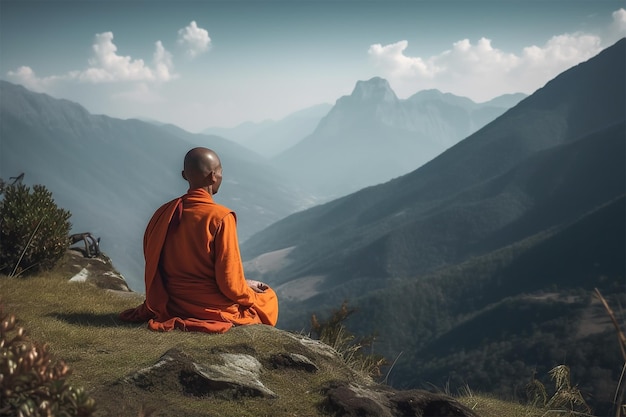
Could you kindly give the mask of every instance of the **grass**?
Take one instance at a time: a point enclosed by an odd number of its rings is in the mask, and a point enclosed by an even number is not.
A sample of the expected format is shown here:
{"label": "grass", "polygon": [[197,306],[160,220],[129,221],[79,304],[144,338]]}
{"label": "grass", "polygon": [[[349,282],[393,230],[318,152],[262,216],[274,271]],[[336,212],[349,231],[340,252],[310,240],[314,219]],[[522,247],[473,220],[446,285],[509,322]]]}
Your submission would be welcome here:
{"label": "grass", "polygon": [[[262,376],[264,384],[279,396],[276,400],[248,398],[235,401],[215,397],[207,398],[184,395],[172,395],[167,386],[144,390],[116,382],[135,371],[153,364],[169,349],[175,348],[191,355],[198,361],[208,360],[218,352],[254,353],[259,359],[281,352],[304,353],[302,345],[294,338],[286,337],[270,328],[237,327],[222,335],[213,335],[175,331],[164,333],[148,331],[145,324],[131,324],[120,322],[117,318],[119,311],[136,306],[143,300],[141,296],[123,297],[85,283],[69,283],[67,273],[56,271],[29,278],[0,277],[0,303],[6,312],[17,316],[19,324],[33,340],[47,343],[53,355],[67,363],[72,371],[68,383],[85,388],[96,401],[97,409],[96,416],[138,416],[142,411],[159,410],[155,415],[243,417],[271,416],[275,417],[298,416],[317,417],[326,415],[319,407],[323,399],[322,388],[334,380],[355,380],[357,373],[336,359],[318,359],[319,373],[308,373],[287,369],[265,369]],[[457,399],[482,417],[543,417],[545,410],[521,405],[474,393],[467,389]]]}
{"label": "grass", "polygon": [[482,417],[543,417],[545,410],[534,407],[498,399],[488,395],[480,394],[463,394],[456,399]]}
{"label": "grass", "polygon": [[169,349],[176,348],[188,353],[200,362],[217,351],[236,351],[250,345],[264,356],[286,351],[297,352],[301,347],[297,341],[284,337],[276,339],[276,332],[254,331],[250,328],[238,327],[222,335],[176,332],[163,333],[148,331],[145,324],[127,324],[117,320],[117,314],[124,309],[133,307],[142,301],[141,297],[128,298],[107,292],[85,283],[69,283],[64,275],[52,272],[29,278],[0,277],[0,302],[6,312],[17,317],[19,325],[25,328],[31,339],[48,344],[52,353],[71,367],[72,374],[68,380],[71,384],[85,388],[96,400],[100,410],[96,415],[137,415],[144,402],[169,415],[272,416],[317,416],[317,406],[323,398],[320,388],[334,379],[345,379],[349,374],[348,369],[337,368],[329,363],[319,373],[302,375],[289,370],[273,370],[263,375],[264,384],[279,395],[279,400],[255,399],[232,401],[213,399],[207,405],[207,399],[187,396],[169,396],[162,392],[118,392],[115,382],[140,368],[152,365]]}

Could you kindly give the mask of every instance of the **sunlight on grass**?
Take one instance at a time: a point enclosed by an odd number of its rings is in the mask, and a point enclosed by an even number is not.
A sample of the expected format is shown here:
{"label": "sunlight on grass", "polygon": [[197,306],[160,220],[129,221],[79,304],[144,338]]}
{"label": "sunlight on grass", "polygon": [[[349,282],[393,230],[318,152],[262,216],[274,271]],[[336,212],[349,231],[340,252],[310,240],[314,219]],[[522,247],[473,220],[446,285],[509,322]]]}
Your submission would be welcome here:
{"label": "sunlight on grass", "polygon": [[[144,299],[140,296],[130,298],[107,292],[85,283],[70,283],[62,275],[50,273],[30,278],[18,278],[0,277],[0,303],[6,312],[14,314],[33,340],[48,344],[53,355],[66,361],[72,371],[68,381],[89,391],[98,399],[98,388],[106,385],[110,386],[131,373],[153,364],[169,349],[175,348],[192,353],[195,359],[200,361],[212,354],[214,349],[226,349],[248,342],[265,355],[291,349],[261,332],[250,332],[246,327],[238,327],[221,336],[198,333],[185,333],[178,331],[163,333],[149,331],[145,324],[131,324],[118,321],[117,316],[120,311],[135,306]],[[310,387],[318,387],[335,378],[345,378],[345,369],[330,369],[295,380],[289,371],[273,371],[265,375],[264,380],[270,390],[282,394],[280,402],[252,398],[234,402],[217,398],[211,398],[211,410],[219,410],[222,416],[244,416],[309,415],[323,398],[320,392],[310,391]],[[163,395],[158,405],[161,410],[176,410],[185,415],[184,409],[191,415],[205,414],[207,405],[206,398],[198,398],[181,395],[172,397]],[[119,405],[120,415],[136,415],[142,404],[132,403],[127,392],[119,392],[126,402]],[[143,393],[137,392],[137,399]]]}
{"label": "sunlight on grass", "polygon": [[[214,335],[176,331],[163,333],[149,331],[145,324],[131,324],[118,321],[119,312],[137,305],[144,300],[140,293],[130,297],[102,290],[86,283],[70,283],[62,273],[49,273],[31,278],[18,278],[0,277],[0,303],[6,312],[14,314],[33,340],[47,343],[52,354],[66,361],[72,371],[69,382],[85,388],[96,400],[105,405],[96,415],[111,415],[111,410],[120,415],[138,415],[138,411],[147,405],[159,408],[160,412],[174,412],[178,415],[207,415],[207,398],[184,395],[176,395],[157,387],[153,393],[115,383],[136,371],[154,364],[164,353],[173,348],[192,354],[196,361],[208,360],[216,352],[252,349],[267,357],[275,352],[294,351],[294,342],[287,337],[276,338],[276,333],[254,331],[245,326],[237,327],[222,335]],[[324,416],[319,407],[324,397],[320,388],[332,381],[355,377],[354,373],[334,363],[324,366],[321,372],[295,376],[290,370],[274,370],[264,373],[264,384],[279,395],[280,400],[246,398],[235,401],[211,396],[210,410],[219,410],[220,416]],[[457,399],[481,417],[542,417],[546,410],[500,400],[486,395],[474,393],[468,387]],[[100,387],[109,387],[107,397],[99,397]]]}
{"label": "sunlight on grass", "polygon": [[492,397],[487,395],[479,394],[474,394],[470,395],[464,395],[458,398],[460,402],[482,417],[542,417],[546,411],[538,408],[501,400]]}

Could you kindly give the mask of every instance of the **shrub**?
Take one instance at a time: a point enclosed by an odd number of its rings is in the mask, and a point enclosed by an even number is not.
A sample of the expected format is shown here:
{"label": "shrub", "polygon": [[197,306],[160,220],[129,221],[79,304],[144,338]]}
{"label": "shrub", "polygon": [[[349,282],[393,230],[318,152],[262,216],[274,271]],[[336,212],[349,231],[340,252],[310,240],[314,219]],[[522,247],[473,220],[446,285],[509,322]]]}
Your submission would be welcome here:
{"label": "shrub", "polygon": [[51,193],[42,185],[34,185],[31,193],[30,188],[20,183],[8,185],[2,181],[0,188],[3,198],[0,202],[0,271],[12,276],[27,273],[33,273],[53,267],[61,258],[69,246],[68,236],[71,225],[69,219],[71,215],[69,211],[59,208],[55,203]]}
{"label": "shrub", "polygon": [[564,365],[558,365],[548,372],[555,384],[555,392],[553,396],[548,399],[545,387],[542,383],[535,379],[534,374],[531,381],[527,386],[527,392],[530,401],[533,406],[543,406],[548,410],[544,415],[551,414],[560,417],[587,416],[591,417],[591,409],[586,402],[577,386],[571,386],[571,378],[569,366]]}
{"label": "shrub", "polygon": [[386,358],[376,354],[363,352],[365,348],[371,348],[376,336],[371,335],[367,337],[358,338],[347,330],[343,324],[356,309],[348,307],[348,303],[344,301],[339,309],[332,310],[330,315],[326,320],[320,321],[314,313],[311,317],[311,327],[313,332],[315,332],[319,340],[335,349],[342,357],[345,362],[353,369],[369,377],[381,377],[381,367],[387,364]]}
{"label": "shrub", "polygon": [[55,361],[45,345],[41,346],[33,342],[27,337],[23,328],[17,326],[15,316],[4,314],[0,309],[0,415],[18,416],[22,417],[75,416],[85,417],[92,416],[95,409],[95,402],[85,392],[82,388],[76,388],[67,384],[65,380],[69,375],[70,371],[64,361]]}

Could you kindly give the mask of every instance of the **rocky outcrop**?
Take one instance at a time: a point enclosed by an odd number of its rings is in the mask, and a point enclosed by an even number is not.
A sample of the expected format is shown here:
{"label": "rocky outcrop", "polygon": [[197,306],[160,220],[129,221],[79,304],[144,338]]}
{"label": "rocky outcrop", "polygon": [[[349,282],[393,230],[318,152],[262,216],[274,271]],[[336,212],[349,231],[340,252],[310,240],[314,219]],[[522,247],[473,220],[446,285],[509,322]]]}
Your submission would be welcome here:
{"label": "rocky outcrop", "polygon": [[333,410],[337,416],[353,417],[393,417],[404,416],[427,417],[478,417],[475,413],[446,395],[420,390],[397,391],[384,386],[360,386],[348,383],[339,383],[329,387],[326,392],[327,398],[325,404],[327,409]]}
{"label": "rocky outcrop", "polygon": [[[159,416],[163,415],[192,416],[220,415],[220,402],[268,401],[270,411],[275,406],[315,395],[317,399],[311,402],[310,416],[419,417],[431,416],[478,417],[474,413],[451,397],[422,390],[399,391],[385,385],[376,383],[368,376],[347,365],[340,354],[328,345],[303,335],[264,325],[237,326],[222,335],[195,335],[207,339],[201,350],[188,351],[182,344],[164,347],[164,353],[148,366],[130,366],[127,375],[92,392],[102,415],[120,415],[120,409],[129,415],[137,415],[136,403],[159,404],[161,408],[145,415]],[[80,251],[69,249],[58,270],[69,277],[69,283],[84,282],[117,294],[140,295],[130,290],[125,280],[105,254],[89,258]],[[192,398],[206,405],[197,413],[182,409],[173,403],[164,405],[164,398]],[[194,337],[181,334],[181,338]]]}
{"label": "rocky outcrop", "polygon": [[131,384],[143,389],[153,388],[157,384],[164,380],[178,380],[181,394],[200,396],[218,396],[228,399],[237,399],[241,397],[257,397],[274,398],[278,396],[265,386],[260,379],[261,363],[251,355],[239,353],[220,353],[215,356],[216,363],[199,363],[190,356],[179,350],[173,349],[168,351],[154,364],[133,373],[124,379],[124,383]]}
{"label": "rocky outcrop", "polygon": [[86,257],[82,250],[75,248],[69,248],[67,251],[58,268],[70,277],[69,282],[85,282],[106,290],[124,293],[132,293],[125,279],[120,272],[116,270],[110,258],[105,254],[101,252],[96,257]]}
{"label": "rocky outcrop", "polygon": [[[278,405],[311,393],[319,393],[319,399],[310,411],[310,416],[357,416],[386,417],[407,416],[478,417],[473,412],[449,396],[421,390],[399,391],[375,382],[347,366],[337,351],[322,343],[305,336],[262,325],[234,327],[225,335],[207,335],[207,352],[190,352],[175,348],[168,350],[152,364],[132,371],[124,378],[99,391],[98,395],[107,398],[141,397],[145,403],[155,403],[157,397],[192,397],[206,402],[206,410],[197,414],[184,413],[190,416],[219,415],[219,408],[213,408],[221,401],[268,401]],[[102,409],[120,406],[100,403]],[[168,414],[173,410],[160,410]]]}

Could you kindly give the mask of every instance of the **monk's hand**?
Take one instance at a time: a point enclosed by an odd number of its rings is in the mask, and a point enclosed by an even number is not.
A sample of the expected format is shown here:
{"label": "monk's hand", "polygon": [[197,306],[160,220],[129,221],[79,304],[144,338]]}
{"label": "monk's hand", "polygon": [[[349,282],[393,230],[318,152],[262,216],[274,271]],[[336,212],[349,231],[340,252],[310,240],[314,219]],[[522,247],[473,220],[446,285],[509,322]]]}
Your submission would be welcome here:
{"label": "monk's hand", "polygon": [[250,288],[254,291],[258,293],[262,293],[269,288],[269,286],[259,281],[253,280],[246,280],[247,283]]}

